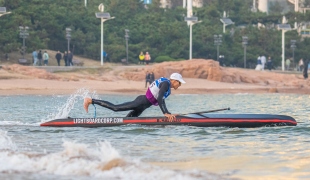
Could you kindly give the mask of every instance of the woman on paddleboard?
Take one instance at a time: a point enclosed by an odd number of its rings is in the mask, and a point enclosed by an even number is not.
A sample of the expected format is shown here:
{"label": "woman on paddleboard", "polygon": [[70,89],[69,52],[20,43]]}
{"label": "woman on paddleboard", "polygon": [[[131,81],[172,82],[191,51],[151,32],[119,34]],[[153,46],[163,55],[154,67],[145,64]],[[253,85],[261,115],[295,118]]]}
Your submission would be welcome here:
{"label": "woman on paddleboard", "polygon": [[138,117],[146,109],[153,105],[157,106],[158,104],[165,117],[167,117],[169,121],[176,119],[175,115],[171,114],[167,109],[165,102],[165,100],[171,93],[171,88],[176,90],[180,87],[182,83],[187,83],[183,79],[181,74],[177,73],[172,73],[169,79],[162,77],[156,80],[151,84],[149,86],[147,90],[145,95],[140,95],[134,100],[130,102],[122,103],[124,104],[115,105],[107,101],[100,100],[96,99],[86,98],[84,100],[84,108],[86,112],[88,112],[88,108],[90,104],[96,104],[114,111],[126,111],[131,110],[126,117]]}

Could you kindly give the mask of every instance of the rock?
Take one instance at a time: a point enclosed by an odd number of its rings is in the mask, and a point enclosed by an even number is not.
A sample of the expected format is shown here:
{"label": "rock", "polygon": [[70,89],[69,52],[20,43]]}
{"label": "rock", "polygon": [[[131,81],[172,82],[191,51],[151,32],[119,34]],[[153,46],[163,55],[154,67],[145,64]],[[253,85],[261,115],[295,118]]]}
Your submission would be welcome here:
{"label": "rock", "polygon": [[276,88],[271,88],[267,91],[270,93],[278,93],[278,89]]}
{"label": "rock", "polygon": [[41,69],[38,69],[34,67],[29,66],[25,66],[16,64],[12,64],[14,65],[4,66],[3,70],[4,69],[11,72],[16,73],[33,77],[43,79],[55,80],[59,80],[61,78],[56,75],[51,73],[50,73],[45,70]]}

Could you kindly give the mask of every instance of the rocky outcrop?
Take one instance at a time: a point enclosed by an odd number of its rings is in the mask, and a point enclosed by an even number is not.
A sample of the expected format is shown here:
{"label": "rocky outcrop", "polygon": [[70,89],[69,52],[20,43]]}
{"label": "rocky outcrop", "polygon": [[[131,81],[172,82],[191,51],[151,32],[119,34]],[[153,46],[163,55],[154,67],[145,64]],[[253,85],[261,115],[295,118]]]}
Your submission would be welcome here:
{"label": "rocky outcrop", "polygon": [[176,72],[181,73],[183,77],[194,78],[200,78],[215,81],[221,81],[222,77],[222,67],[220,67],[218,62],[212,60],[196,59],[194,60],[189,60],[174,62],[164,62],[159,64],[155,64],[149,67],[142,68],[122,73],[121,76],[127,79],[132,80],[144,80],[145,78],[146,71],[153,71],[155,75],[155,78],[162,77],[169,77],[172,73]]}
{"label": "rocky outcrop", "polygon": [[[127,79],[127,80],[140,81],[145,81],[145,76],[147,71],[153,71],[155,75],[155,78],[164,77],[169,77],[171,73],[178,72],[185,78],[197,78],[220,82],[240,84],[252,84],[264,86],[271,88],[289,88],[306,89],[310,88],[310,80],[304,80],[301,74],[284,74],[279,72],[261,71],[257,71],[249,69],[221,67],[217,61],[207,59],[192,59],[194,60],[189,60],[170,62],[166,62],[144,66],[133,67],[127,66],[118,66],[112,65],[109,67],[94,69],[90,72],[82,70],[78,72],[67,72],[64,74],[59,75],[47,72],[47,71],[30,66],[22,66],[16,64],[2,67],[5,71],[30,77],[45,79],[69,81],[79,81],[80,79],[106,81],[115,81]],[[270,89],[270,91],[275,92],[275,89]]]}
{"label": "rocky outcrop", "polygon": [[147,71],[153,71],[155,75],[155,79],[163,76],[165,77],[169,77],[171,73],[176,72],[181,73],[184,78],[197,78],[206,79],[212,81],[224,82],[231,83],[238,83],[253,84],[265,86],[284,87],[302,88],[310,86],[310,81],[303,79],[301,74],[286,74],[278,73],[270,71],[257,71],[249,69],[237,68],[220,67],[218,62],[213,60],[199,59],[194,59],[192,60],[188,60],[173,62],[164,62],[159,64],[155,64],[150,66],[146,66],[128,71],[118,74],[123,78],[131,80],[136,80],[140,81],[145,79],[145,75]]}
{"label": "rocky outcrop", "polygon": [[34,67],[28,66],[24,66],[16,64],[12,64],[14,65],[3,66],[2,68],[7,71],[10,72],[20,74],[37,78],[44,79],[56,80],[60,80],[61,78],[56,75],[53,74],[46,71],[47,70],[38,69]]}

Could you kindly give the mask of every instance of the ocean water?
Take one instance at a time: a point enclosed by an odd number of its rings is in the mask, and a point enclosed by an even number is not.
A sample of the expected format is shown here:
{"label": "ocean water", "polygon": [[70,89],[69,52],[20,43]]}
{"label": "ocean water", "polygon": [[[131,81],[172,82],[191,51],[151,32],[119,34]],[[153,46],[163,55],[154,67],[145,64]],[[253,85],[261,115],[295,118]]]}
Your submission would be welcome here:
{"label": "ocean water", "polygon": [[[39,127],[40,123],[56,118],[67,117],[92,117],[94,113],[94,107],[90,106],[88,115],[83,109],[83,97],[90,96],[110,101],[116,104],[132,100],[136,95],[99,95],[86,89],[81,89],[67,96],[53,95],[48,96],[28,95],[0,96],[0,179],[140,179],[176,179],[180,180],[201,179],[310,179],[310,139],[309,109],[310,95],[280,94],[241,94],[171,95],[166,101],[169,111],[173,113],[186,113],[230,107],[231,111],[223,111],[217,113],[261,113],[290,115],[295,118],[299,124],[295,127],[228,128],[224,127],[158,126],[125,125],[117,127],[83,128],[76,127],[72,128]],[[97,117],[106,117],[125,116],[128,112],[114,112],[97,106]],[[144,112],[141,116],[162,116],[159,107],[152,107]]]}

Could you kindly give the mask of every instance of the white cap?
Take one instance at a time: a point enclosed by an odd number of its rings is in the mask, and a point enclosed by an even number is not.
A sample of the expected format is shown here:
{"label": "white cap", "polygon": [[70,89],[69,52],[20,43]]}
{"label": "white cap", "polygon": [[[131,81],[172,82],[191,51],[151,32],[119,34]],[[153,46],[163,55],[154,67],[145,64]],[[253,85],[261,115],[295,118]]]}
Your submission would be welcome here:
{"label": "white cap", "polygon": [[181,74],[177,73],[173,73],[172,75],[171,73],[170,79],[177,80],[182,83],[184,83],[182,84],[186,83],[183,79]]}

